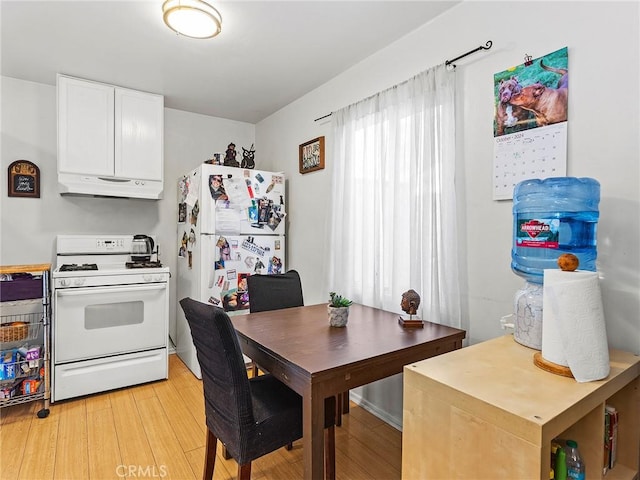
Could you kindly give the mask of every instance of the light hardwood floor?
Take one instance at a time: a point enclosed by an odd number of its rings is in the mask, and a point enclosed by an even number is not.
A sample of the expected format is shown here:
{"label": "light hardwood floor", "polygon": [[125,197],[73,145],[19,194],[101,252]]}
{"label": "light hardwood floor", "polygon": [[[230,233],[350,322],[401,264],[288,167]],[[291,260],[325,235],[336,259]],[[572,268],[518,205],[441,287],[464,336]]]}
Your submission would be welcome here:
{"label": "light hardwood floor", "polygon": [[[201,381],[195,378],[176,355],[170,355],[170,379],[120,390],[54,403],[50,408],[50,415],[45,419],[37,418],[36,413],[42,406],[42,400],[0,409],[0,478],[33,480],[46,479],[71,479],[88,480],[145,478],[164,479],[202,479],[206,428]],[[400,478],[401,460],[401,432],[352,403],[349,414],[343,417],[342,427],[336,427],[336,460],[337,480],[360,479],[394,480]],[[282,448],[254,462],[252,466],[252,479],[284,480],[302,478],[303,470],[301,441],[297,441],[291,451]],[[237,466],[234,460],[224,460],[219,443],[214,480],[236,478]]]}

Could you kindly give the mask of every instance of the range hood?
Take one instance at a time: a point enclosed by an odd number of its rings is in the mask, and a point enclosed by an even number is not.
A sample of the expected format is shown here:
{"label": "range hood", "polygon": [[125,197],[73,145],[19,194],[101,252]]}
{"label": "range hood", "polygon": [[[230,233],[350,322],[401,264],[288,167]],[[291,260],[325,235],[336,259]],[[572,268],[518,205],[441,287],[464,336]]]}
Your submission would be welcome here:
{"label": "range hood", "polygon": [[105,177],[77,174],[58,173],[58,190],[61,195],[82,195],[115,197],[149,199],[157,200],[162,198],[163,190],[163,182],[143,179],[128,179],[112,177]]}

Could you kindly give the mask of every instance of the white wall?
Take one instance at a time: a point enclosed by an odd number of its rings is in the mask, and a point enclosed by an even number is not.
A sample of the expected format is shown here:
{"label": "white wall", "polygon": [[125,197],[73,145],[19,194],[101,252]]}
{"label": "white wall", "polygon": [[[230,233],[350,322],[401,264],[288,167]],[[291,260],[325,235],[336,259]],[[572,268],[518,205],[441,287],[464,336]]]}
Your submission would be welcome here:
{"label": "white wall", "polygon": [[[1,172],[0,183],[3,187],[0,196],[0,265],[44,263],[55,263],[55,235],[60,234],[127,234],[144,233],[157,235],[161,261],[175,273],[178,247],[177,234],[177,181],[180,175],[194,168],[217,152],[224,152],[229,142],[234,142],[241,153],[241,147],[249,148],[255,140],[255,125],[165,108],[164,175],[164,198],[158,201],[112,198],[96,198],[84,196],[60,196],[57,191],[56,87],[1,76]],[[7,169],[10,163],[19,159],[31,160],[41,169],[41,195],[40,199],[8,197],[6,193]],[[175,324],[175,275],[171,281],[170,324]]]}
{"label": "white wall", "polygon": [[[460,255],[464,324],[470,344],[505,334],[499,327],[499,317],[512,312],[512,300],[524,281],[510,271],[510,252],[512,240],[512,201],[492,201],[493,115],[493,74],[523,62],[525,53],[535,58],[568,46],[570,78],[567,175],[598,178],[602,186],[598,240],[598,269],[601,274],[609,346],[640,353],[640,253],[639,89],[639,2],[496,2],[466,1],[259,123],[256,130],[257,148],[278,161],[274,167],[286,170],[289,180],[289,266],[301,272],[306,304],[326,301],[328,287],[320,275],[327,255],[324,239],[327,212],[323,207],[328,195],[333,162],[329,120],[314,123],[314,119],[396,84],[426,69],[493,40],[493,49],[477,53],[457,62],[457,194],[459,210]],[[396,378],[355,391],[382,417],[399,426],[402,412],[401,378]],[[297,145],[323,134],[327,140],[326,170],[302,175],[297,173]]]}

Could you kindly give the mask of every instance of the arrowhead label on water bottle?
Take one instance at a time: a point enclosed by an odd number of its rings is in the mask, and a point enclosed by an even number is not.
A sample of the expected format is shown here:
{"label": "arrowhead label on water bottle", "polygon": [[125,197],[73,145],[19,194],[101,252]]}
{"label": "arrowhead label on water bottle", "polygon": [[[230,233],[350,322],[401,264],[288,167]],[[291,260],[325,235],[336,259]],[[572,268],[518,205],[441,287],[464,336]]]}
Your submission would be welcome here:
{"label": "arrowhead label on water bottle", "polygon": [[520,247],[529,247],[555,249],[559,249],[559,235],[560,219],[518,219],[516,238],[516,245]]}

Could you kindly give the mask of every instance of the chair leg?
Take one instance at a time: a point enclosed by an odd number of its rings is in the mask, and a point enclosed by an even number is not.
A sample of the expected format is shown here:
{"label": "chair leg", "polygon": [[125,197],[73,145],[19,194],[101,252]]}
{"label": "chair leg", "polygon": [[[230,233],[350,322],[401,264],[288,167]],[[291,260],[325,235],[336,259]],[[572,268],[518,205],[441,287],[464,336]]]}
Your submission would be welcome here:
{"label": "chair leg", "polygon": [[211,480],[213,477],[215,462],[217,443],[217,437],[207,428],[207,433],[205,455],[205,461],[203,473],[203,480]]}
{"label": "chair leg", "polygon": [[252,376],[253,378],[257,377],[259,373],[258,371],[258,367],[256,363],[254,362],[253,361],[252,370]]}
{"label": "chair leg", "polygon": [[248,463],[244,465],[238,465],[238,480],[250,480],[251,474],[251,462]]}
{"label": "chair leg", "polygon": [[335,426],[330,427],[326,428],[324,433],[325,439],[325,480],[335,480],[336,473],[335,464]]}

